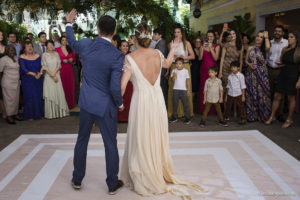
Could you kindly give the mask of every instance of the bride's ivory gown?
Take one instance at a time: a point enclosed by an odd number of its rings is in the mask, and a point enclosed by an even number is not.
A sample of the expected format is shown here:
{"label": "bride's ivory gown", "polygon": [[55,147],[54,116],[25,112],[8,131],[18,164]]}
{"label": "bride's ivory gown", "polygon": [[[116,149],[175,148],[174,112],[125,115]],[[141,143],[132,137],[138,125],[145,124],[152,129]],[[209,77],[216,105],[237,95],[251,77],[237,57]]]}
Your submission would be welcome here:
{"label": "bride's ivory gown", "polygon": [[[132,74],[130,79],[134,87],[134,91],[132,96],[129,117],[125,150],[121,170],[121,178],[127,187],[129,187],[140,195],[147,196],[169,192],[187,199],[191,199],[189,193],[181,187],[174,185],[184,185],[198,191],[205,191],[200,186],[186,181],[177,176],[173,166],[169,148],[168,121],[167,113],[163,95],[160,84],[160,73],[154,85],[153,85],[146,79],[131,56],[127,54],[126,58],[129,64],[125,65],[125,70],[131,70]],[[161,57],[162,62],[164,58],[163,55],[158,51]]]}

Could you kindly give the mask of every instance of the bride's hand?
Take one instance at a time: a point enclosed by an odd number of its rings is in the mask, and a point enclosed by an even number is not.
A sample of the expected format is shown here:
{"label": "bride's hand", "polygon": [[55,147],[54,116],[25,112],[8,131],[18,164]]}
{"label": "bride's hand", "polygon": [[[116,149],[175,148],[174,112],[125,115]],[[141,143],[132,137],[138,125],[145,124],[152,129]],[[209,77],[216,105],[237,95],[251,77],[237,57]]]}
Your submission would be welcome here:
{"label": "bride's hand", "polygon": [[123,104],[122,107],[119,107],[119,111],[121,112],[124,111],[125,107]]}

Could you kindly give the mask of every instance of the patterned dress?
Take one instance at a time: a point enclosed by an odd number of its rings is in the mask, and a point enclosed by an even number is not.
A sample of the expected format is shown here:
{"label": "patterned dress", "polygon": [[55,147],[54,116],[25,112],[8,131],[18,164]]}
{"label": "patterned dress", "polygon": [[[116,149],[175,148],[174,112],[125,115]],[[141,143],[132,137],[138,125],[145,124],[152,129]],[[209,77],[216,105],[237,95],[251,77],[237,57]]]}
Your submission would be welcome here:
{"label": "patterned dress", "polygon": [[[266,62],[262,52],[259,47],[253,47],[249,53],[248,62],[254,64],[255,70],[250,67],[247,68],[245,74],[245,80],[247,89],[246,90],[246,105],[247,117],[248,121],[264,121],[268,120],[271,114],[271,104],[270,91],[268,75],[267,71]],[[254,63],[256,59],[256,65]]]}
{"label": "patterned dress", "polygon": [[231,73],[231,68],[230,66],[231,62],[235,61],[239,61],[239,58],[240,54],[236,47],[231,44],[228,43],[224,45],[225,50],[226,48],[226,53],[224,59],[222,71],[222,84],[223,88],[226,88],[228,81],[228,77]]}

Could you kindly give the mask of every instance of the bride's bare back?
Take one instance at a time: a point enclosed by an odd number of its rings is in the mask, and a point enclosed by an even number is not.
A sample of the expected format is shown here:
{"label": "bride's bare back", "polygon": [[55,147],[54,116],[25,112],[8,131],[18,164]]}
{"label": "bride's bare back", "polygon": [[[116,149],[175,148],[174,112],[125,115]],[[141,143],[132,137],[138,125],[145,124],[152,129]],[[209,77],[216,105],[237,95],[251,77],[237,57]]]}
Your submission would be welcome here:
{"label": "bride's bare back", "polygon": [[154,85],[157,80],[159,77],[161,65],[161,59],[158,51],[150,48],[146,48],[148,49],[139,49],[129,55],[134,59],[134,60],[138,67],[142,73],[144,77],[150,84]]}

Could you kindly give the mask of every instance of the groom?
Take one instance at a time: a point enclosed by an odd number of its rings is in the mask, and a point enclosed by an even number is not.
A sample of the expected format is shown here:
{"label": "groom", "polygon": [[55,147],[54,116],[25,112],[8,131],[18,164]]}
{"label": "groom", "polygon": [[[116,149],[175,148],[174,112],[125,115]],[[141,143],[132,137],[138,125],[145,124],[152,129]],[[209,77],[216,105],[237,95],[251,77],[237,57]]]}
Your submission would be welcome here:
{"label": "groom", "polygon": [[119,158],[117,146],[117,112],[124,109],[122,101],[120,81],[121,77],[124,58],[123,54],[112,45],[111,41],[116,32],[116,23],[115,19],[109,16],[102,16],[98,22],[98,36],[96,40],[86,39],[76,41],[71,23],[73,22],[78,12],[74,9],[65,16],[68,23],[66,26],[66,32],[67,40],[70,46],[81,57],[83,72],[83,77],[79,100],[80,112],[80,119],[79,132],[74,152],[74,168],[72,182],[73,189],[80,189],[82,181],[85,175],[86,167],[87,148],[92,127],[95,121],[97,121],[101,132],[105,148],[106,169],[107,177],[106,181],[109,190],[109,194],[116,194],[117,190],[123,186],[123,182],[118,180],[119,162]]}

